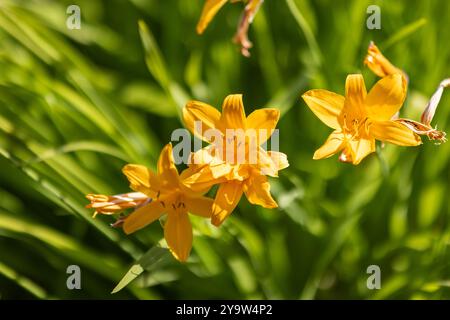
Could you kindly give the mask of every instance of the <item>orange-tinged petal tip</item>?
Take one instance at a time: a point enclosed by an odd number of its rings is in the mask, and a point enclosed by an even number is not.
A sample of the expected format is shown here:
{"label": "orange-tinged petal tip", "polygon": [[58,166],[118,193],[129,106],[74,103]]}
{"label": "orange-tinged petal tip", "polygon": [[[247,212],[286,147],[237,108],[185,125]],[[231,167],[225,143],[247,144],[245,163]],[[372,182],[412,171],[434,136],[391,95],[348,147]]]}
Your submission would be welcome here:
{"label": "orange-tinged petal tip", "polygon": [[380,77],[385,77],[389,75],[396,74],[401,74],[404,78],[406,82],[407,77],[405,73],[400,69],[396,67],[384,56],[372,40],[369,45],[367,54],[364,60],[364,64],[375,74]]}

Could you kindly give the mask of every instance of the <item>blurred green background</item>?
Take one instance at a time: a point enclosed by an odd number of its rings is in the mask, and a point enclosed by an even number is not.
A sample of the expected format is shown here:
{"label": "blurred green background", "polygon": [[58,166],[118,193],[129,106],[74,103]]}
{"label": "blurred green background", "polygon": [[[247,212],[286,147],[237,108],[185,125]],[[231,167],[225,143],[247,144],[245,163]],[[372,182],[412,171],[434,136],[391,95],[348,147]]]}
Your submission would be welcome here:
{"label": "blurred green background", "polygon": [[[222,9],[202,37],[194,31],[204,0],[129,0],[95,1],[1,0],[0,5],[0,299],[23,298],[78,299],[82,298],[133,299],[163,298],[376,299],[401,299],[450,298],[450,237],[449,216],[450,143],[438,146],[424,139],[423,147],[403,148],[389,145],[368,157],[358,167],[339,163],[336,157],[314,162],[311,157],[330,132],[299,99],[301,94],[310,88],[325,88],[342,94],[347,73],[363,72],[369,89],[377,79],[362,64],[369,41],[374,40],[393,63],[407,72],[410,78],[408,97],[401,116],[417,119],[440,81],[450,75],[450,1],[266,0],[251,26],[250,37],[254,44],[251,59],[243,58],[231,40],[244,5],[230,3]],[[118,294],[109,294],[131,265],[162,238],[162,228],[157,223],[129,237],[108,225],[115,220],[105,215],[92,220],[92,210],[85,209],[87,193],[117,194],[128,191],[128,183],[121,173],[121,167],[128,162],[153,166],[163,145],[169,142],[171,131],[182,126],[178,112],[191,97],[219,107],[227,93],[243,93],[247,114],[257,107],[280,107],[280,150],[287,153],[291,166],[270,182],[280,209],[268,210],[250,205],[244,197],[231,218],[218,230],[205,221],[193,219],[195,228],[194,249],[187,264],[180,264],[167,255]],[[82,269],[82,291],[66,289],[66,267],[75,263]],[[449,131],[450,95],[446,92],[433,123],[443,130]],[[66,29],[66,7],[72,3],[81,6],[82,30]],[[381,30],[366,29],[367,8],[371,3],[381,6]],[[367,290],[367,268],[371,264],[380,265],[382,290]]]}

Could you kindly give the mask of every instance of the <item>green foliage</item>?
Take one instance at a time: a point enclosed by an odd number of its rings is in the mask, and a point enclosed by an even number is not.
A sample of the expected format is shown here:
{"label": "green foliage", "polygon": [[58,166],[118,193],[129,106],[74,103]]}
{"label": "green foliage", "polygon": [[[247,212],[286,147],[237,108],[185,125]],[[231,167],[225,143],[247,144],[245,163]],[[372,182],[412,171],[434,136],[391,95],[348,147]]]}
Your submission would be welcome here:
{"label": "green foliage", "polygon": [[[183,0],[77,1],[82,15],[82,30],[68,30],[65,23],[69,1],[31,0],[1,0],[0,13],[0,298],[142,298],[246,298],[393,299],[450,298],[450,241],[449,212],[450,143],[437,146],[428,141],[416,149],[386,145],[356,167],[339,163],[335,157],[315,162],[311,155],[325,140],[329,132],[299,98],[308,88],[323,88],[342,93],[347,73],[363,72],[368,88],[377,80],[361,63],[370,40],[374,40],[394,64],[407,71],[411,82],[402,115],[417,119],[440,80],[450,76],[450,3],[446,1],[266,0],[250,29],[250,37],[254,43],[249,60],[243,57],[231,41],[243,4],[225,5],[202,37],[194,31],[204,1]],[[131,236],[109,226],[113,219],[102,215],[93,220],[84,195],[88,193],[116,194],[128,191],[128,183],[120,171],[125,163],[139,163],[153,167],[162,146],[168,142],[173,129],[181,127],[180,109],[191,97],[218,106],[229,93],[243,93],[247,113],[264,106],[279,107],[283,115],[279,123],[281,150],[288,155],[291,166],[270,182],[280,209],[269,210],[251,205],[244,198],[230,219],[219,229],[196,217],[191,218],[195,232],[193,253],[186,264],[180,264],[158,246],[163,229],[156,223]],[[433,124],[449,132],[450,96],[445,92]],[[368,30],[365,25],[367,5],[374,3],[381,6],[382,30]],[[82,269],[82,291],[66,289],[66,267],[77,263]],[[382,290],[368,290],[366,268],[373,263],[381,267]],[[114,295],[109,294],[129,270],[124,282],[135,280]]]}

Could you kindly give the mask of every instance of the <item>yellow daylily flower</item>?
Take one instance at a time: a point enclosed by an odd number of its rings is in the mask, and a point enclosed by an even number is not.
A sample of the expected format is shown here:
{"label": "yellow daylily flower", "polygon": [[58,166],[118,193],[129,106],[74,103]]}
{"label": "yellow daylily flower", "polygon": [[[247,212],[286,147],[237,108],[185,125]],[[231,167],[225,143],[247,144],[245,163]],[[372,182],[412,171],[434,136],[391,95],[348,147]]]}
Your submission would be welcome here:
{"label": "yellow daylily flower", "polygon": [[[277,109],[270,108],[256,110],[246,117],[242,100],[242,94],[228,95],[222,104],[222,113],[213,107],[204,103],[196,101],[189,102],[183,110],[183,118],[186,127],[197,136],[212,144],[193,154],[191,158],[192,167],[197,167],[197,174],[190,176],[185,182],[194,186],[204,183],[220,183],[213,206],[212,223],[218,226],[228,217],[237,205],[242,195],[245,194],[250,203],[260,205],[266,208],[276,208],[277,204],[270,194],[270,185],[267,179],[267,175],[276,177],[279,170],[285,169],[289,165],[285,154],[275,151],[266,151],[261,147],[269,138],[272,134],[278,121],[280,113]],[[215,132],[214,140],[207,132]]]}
{"label": "yellow daylily flower", "polygon": [[242,1],[246,3],[245,9],[240,22],[239,23],[237,31],[234,37],[234,42],[241,45],[241,52],[244,56],[248,57],[250,56],[249,49],[252,47],[252,43],[248,40],[248,31],[249,27],[253,20],[260,6],[264,0],[206,0],[203,8],[202,13],[196,28],[198,34],[202,34],[205,30],[211,21],[222,7],[228,2],[232,3]]}
{"label": "yellow daylily flower", "polygon": [[377,82],[371,90],[367,93],[362,74],[354,74],[348,76],[346,82],[346,97],[323,89],[310,90],[302,96],[305,102],[317,117],[328,126],[335,130],[329,137],[324,145],[315,152],[313,159],[321,159],[329,157],[341,151],[339,159],[344,162],[349,162],[357,165],[369,154],[375,151],[375,139],[403,146],[416,146],[421,144],[421,139],[407,127],[390,119],[398,112],[402,105],[406,96],[406,85],[401,74],[395,74],[385,77]]}
{"label": "yellow daylily flower", "polygon": [[[161,152],[157,165],[157,174],[142,165],[128,164],[123,168],[123,172],[130,182],[130,188],[137,192],[128,194],[138,196],[144,201],[129,215],[120,220],[125,233],[130,234],[143,228],[167,213],[167,217],[164,227],[164,236],[171,252],[178,261],[186,261],[191,251],[193,238],[192,227],[188,215],[190,213],[201,217],[210,218],[212,213],[213,200],[201,195],[207,190],[201,186],[201,191],[194,191],[183,181],[195,172],[191,169],[187,169],[179,175],[174,163],[171,144],[169,143]],[[117,204],[119,203],[98,197],[93,206],[98,212],[105,213],[99,210],[101,202]],[[109,214],[108,205],[101,208]],[[89,198],[94,199],[95,195]]]}
{"label": "yellow daylily flower", "polygon": [[[394,119],[397,122],[407,127],[418,135],[426,135],[430,140],[434,140],[440,142],[446,142],[446,133],[438,130],[435,128],[431,127],[431,123],[445,88],[450,87],[450,79],[444,79],[439,85],[436,91],[431,98],[422,115],[420,122],[414,120],[402,118]],[[369,68],[373,72],[380,77],[383,77],[394,74],[401,74],[406,85],[407,85],[408,79],[407,74],[402,70],[394,66],[381,52],[374,42],[370,42],[367,55],[366,56],[364,62]]]}

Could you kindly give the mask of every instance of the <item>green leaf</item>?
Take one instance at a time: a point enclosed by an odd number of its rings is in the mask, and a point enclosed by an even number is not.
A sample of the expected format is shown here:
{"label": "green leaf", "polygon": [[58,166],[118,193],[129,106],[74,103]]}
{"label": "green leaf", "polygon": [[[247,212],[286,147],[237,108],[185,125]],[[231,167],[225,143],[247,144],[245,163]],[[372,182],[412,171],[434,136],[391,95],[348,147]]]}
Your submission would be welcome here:
{"label": "green leaf", "polygon": [[11,280],[16,282],[20,286],[27,291],[36,297],[36,298],[43,299],[47,298],[47,295],[44,289],[31,280],[24,276],[19,274],[15,271],[6,265],[0,262],[0,274]]}
{"label": "green leaf", "polygon": [[139,33],[145,52],[145,61],[150,72],[163,88],[168,88],[171,80],[170,79],[169,73],[166,67],[159,48],[155,40],[153,35],[148,27],[143,20],[139,20],[138,24],[139,28]]}
{"label": "green leaf", "polygon": [[322,55],[316,38],[309,24],[297,6],[294,0],[286,0],[289,9],[294,18],[305,37],[312,55],[314,62],[317,66],[320,66],[322,62]]}
{"label": "green leaf", "polygon": [[398,31],[390,37],[385,41],[381,43],[380,48],[381,46],[384,50],[397,43],[404,39],[413,34],[427,23],[427,21],[425,18],[421,18],[405,26]]}
{"label": "green leaf", "polygon": [[30,163],[39,162],[48,160],[61,154],[63,154],[80,151],[89,151],[106,154],[112,156],[113,156],[126,162],[130,162],[129,157],[117,148],[115,146],[109,145],[99,141],[75,141],[56,148],[49,149],[39,154],[39,156],[27,162]]}
{"label": "green leaf", "polygon": [[149,250],[129,269],[125,275],[117,285],[112,291],[111,294],[114,294],[120,291],[139,276],[143,271],[148,269],[163,258],[165,256],[169,255],[169,250],[165,248],[162,248],[158,246],[154,246]]}

